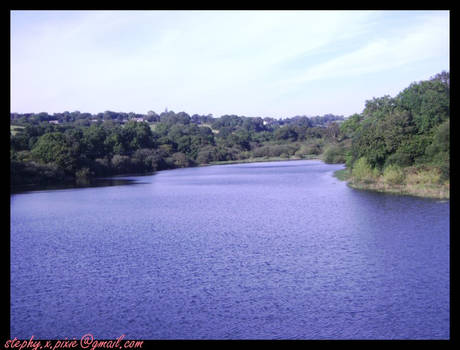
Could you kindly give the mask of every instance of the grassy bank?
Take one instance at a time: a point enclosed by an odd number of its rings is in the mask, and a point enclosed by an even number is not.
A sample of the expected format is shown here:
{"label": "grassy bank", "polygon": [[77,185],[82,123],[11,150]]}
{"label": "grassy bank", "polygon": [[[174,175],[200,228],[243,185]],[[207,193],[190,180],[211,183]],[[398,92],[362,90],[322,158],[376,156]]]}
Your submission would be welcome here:
{"label": "grassy bank", "polygon": [[362,176],[355,174],[349,169],[338,170],[333,175],[340,180],[347,181],[348,185],[353,188],[402,195],[408,195],[427,198],[446,199],[450,199],[450,180],[441,180],[439,172],[436,168],[424,167],[426,168],[408,167],[392,171],[388,171],[383,173],[370,173],[366,176]]}

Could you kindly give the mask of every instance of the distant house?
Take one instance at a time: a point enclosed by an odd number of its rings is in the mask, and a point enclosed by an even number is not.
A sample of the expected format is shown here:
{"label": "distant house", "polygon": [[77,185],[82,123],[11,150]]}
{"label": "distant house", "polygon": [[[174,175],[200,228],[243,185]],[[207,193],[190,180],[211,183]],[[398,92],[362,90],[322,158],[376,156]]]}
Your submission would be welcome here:
{"label": "distant house", "polygon": [[53,124],[59,124],[62,122],[59,120],[49,120],[48,123]]}
{"label": "distant house", "polygon": [[275,123],[276,121],[276,120],[272,118],[267,117],[263,119],[263,125],[271,125]]}
{"label": "distant house", "polygon": [[136,121],[137,122],[143,122],[144,120],[144,118],[142,117],[138,118],[133,118],[132,120]]}

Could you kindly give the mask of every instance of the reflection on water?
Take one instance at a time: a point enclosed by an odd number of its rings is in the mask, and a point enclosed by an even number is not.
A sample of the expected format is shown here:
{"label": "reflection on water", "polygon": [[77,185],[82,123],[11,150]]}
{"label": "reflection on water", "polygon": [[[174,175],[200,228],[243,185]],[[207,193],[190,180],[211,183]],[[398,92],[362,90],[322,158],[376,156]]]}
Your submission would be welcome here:
{"label": "reflection on water", "polygon": [[142,182],[135,179],[118,177],[114,177],[112,178],[99,178],[86,180],[82,180],[75,182],[65,184],[53,185],[26,185],[18,187],[11,191],[12,194],[20,193],[24,193],[32,191],[45,191],[50,190],[73,189],[90,187],[94,187],[117,186],[126,185],[141,184]]}

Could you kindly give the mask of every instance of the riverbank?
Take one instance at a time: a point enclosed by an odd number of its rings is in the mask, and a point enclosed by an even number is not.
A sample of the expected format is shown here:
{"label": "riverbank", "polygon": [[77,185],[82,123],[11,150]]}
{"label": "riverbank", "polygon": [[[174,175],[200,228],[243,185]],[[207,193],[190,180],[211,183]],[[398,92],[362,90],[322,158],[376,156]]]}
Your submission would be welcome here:
{"label": "riverbank", "polygon": [[407,168],[405,171],[405,176],[401,183],[390,183],[382,174],[365,180],[359,180],[351,174],[350,169],[344,169],[336,171],[334,175],[337,179],[347,182],[348,186],[355,189],[375,191],[385,193],[401,195],[407,195],[426,198],[441,199],[450,199],[450,181],[439,183],[439,179],[433,176],[433,170],[417,170],[413,168]]}
{"label": "riverbank", "polygon": [[[132,181],[124,179],[119,179],[128,176],[143,176],[152,175],[158,171],[153,172],[117,174],[110,176],[93,177],[74,179],[68,179],[55,181],[21,184],[16,184],[12,181],[10,181],[10,193],[14,194],[32,191],[49,190],[92,187],[109,186],[128,184],[132,183]],[[219,161],[203,164],[195,164],[186,168],[197,167],[203,167],[217,165],[222,165],[246,163],[269,162],[284,161],[322,159],[318,156],[314,155],[310,155],[303,158],[294,156],[288,157],[265,157],[251,158],[228,161]],[[177,168],[163,169],[157,171],[179,169],[185,167],[179,167]]]}
{"label": "riverbank", "polygon": [[[449,181],[439,184],[430,172],[417,171],[412,168],[406,169],[407,174],[404,182],[398,184],[390,183],[381,175],[361,181],[352,176],[349,169],[346,168],[335,172],[333,176],[342,181],[346,181],[351,188],[362,190],[367,190],[400,195],[408,195],[427,198],[444,199],[450,199],[450,185]],[[151,175],[152,173],[147,173],[116,175],[109,177],[94,178],[82,183],[75,182],[50,184],[32,184],[11,187],[11,193],[17,193],[31,191],[81,187],[106,186],[110,186],[130,183],[129,181],[116,179],[118,177]],[[317,155],[310,155],[305,157],[265,157],[251,158],[228,161],[218,161],[207,164],[200,164],[194,166],[202,167],[216,165],[222,165],[248,163],[269,162],[299,160],[322,160],[322,157]]]}
{"label": "riverbank", "polygon": [[[38,191],[59,190],[81,188],[99,187],[112,186],[127,185],[136,183],[136,181],[129,179],[121,178],[124,176],[129,176],[127,175],[117,175],[112,177],[102,177],[92,178],[85,181],[70,181],[57,183],[39,184],[28,184],[22,185],[10,186],[10,194],[16,194],[25,193],[33,191]],[[140,176],[151,175],[152,173],[147,174],[130,174],[130,176]]]}
{"label": "riverbank", "polygon": [[322,159],[318,156],[316,155],[310,155],[312,156],[298,157],[294,156],[286,158],[287,157],[262,157],[242,159],[238,160],[224,161],[220,161],[212,162],[208,164],[200,164],[199,166],[221,165],[232,164],[248,163],[267,162],[285,161],[298,160],[311,160],[315,159],[320,160]]}

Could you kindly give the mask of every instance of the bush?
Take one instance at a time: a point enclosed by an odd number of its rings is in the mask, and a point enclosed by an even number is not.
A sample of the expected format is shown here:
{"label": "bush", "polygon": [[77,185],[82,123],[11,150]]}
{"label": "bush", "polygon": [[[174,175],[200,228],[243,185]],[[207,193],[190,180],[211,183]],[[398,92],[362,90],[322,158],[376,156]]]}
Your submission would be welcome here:
{"label": "bush", "polygon": [[409,154],[401,152],[396,152],[388,157],[386,161],[386,165],[396,165],[400,167],[406,167],[412,165],[413,161]]}
{"label": "bush", "polygon": [[302,145],[295,153],[296,156],[303,157],[311,155],[319,155],[321,152],[321,145],[317,144],[310,144],[306,145]]}
{"label": "bush", "polygon": [[104,158],[96,158],[93,163],[92,165],[92,169],[94,170],[96,176],[102,176],[109,175],[111,170],[110,159],[111,158],[106,157]]}
{"label": "bush", "polygon": [[427,157],[427,162],[436,167],[441,171],[441,181],[445,181],[449,179],[450,175],[450,138],[449,123],[449,119],[435,129],[435,134],[434,134],[432,143],[428,146],[425,153]]}
{"label": "bush", "polygon": [[132,159],[132,163],[136,165],[136,169],[133,169],[137,172],[149,172],[156,171],[158,167],[159,162],[161,161],[161,157],[160,153],[156,150],[152,149],[139,149],[134,152]]}
{"label": "bush", "polygon": [[392,185],[398,185],[403,184],[403,183],[405,179],[405,175],[403,171],[399,166],[393,164],[386,167],[383,173],[383,179],[385,183],[385,184]]}
{"label": "bush", "polygon": [[117,174],[129,173],[131,169],[131,162],[129,157],[128,156],[120,155],[117,154],[112,157],[111,162],[111,167],[114,173]]}
{"label": "bush", "polygon": [[308,146],[307,147],[307,154],[312,154],[317,155],[321,154],[322,150],[322,145],[319,143],[315,143],[317,144],[312,144]]}
{"label": "bush", "polygon": [[93,175],[92,174],[89,168],[85,167],[76,171],[75,175],[77,179],[82,178],[88,178]]}
{"label": "bush", "polygon": [[323,155],[323,159],[325,163],[343,163],[346,161],[345,157],[345,153],[343,148],[339,146],[335,145],[331,145],[326,148],[326,149]]}
{"label": "bush", "polygon": [[269,156],[272,157],[279,157],[284,155],[285,157],[287,156],[288,157],[290,153],[290,148],[286,145],[271,145],[273,146],[269,146],[268,153]]}
{"label": "bush", "polygon": [[171,157],[174,165],[174,167],[178,167],[179,168],[183,167],[187,167],[191,165],[191,163],[190,161],[184,153],[180,152],[175,152],[177,153],[173,153]]}
{"label": "bush", "polygon": [[75,174],[76,182],[77,184],[82,185],[88,185],[91,177],[92,177],[93,173],[91,172],[89,168],[85,167],[84,168],[77,170]]}
{"label": "bush", "polygon": [[426,169],[419,169],[414,172],[409,173],[406,178],[407,184],[412,185],[436,185],[440,183],[442,179],[441,174],[442,176],[441,170],[437,168],[430,168]]}
{"label": "bush", "polygon": [[380,170],[376,167],[374,169],[373,167],[372,173],[373,179],[377,179],[381,174]]}
{"label": "bush", "polygon": [[374,179],[374,173],[372,168],[369,163],[365,157],[361,157],[361,158],[357,160],[353,166],[352,173],[353,178],[358,181],[365,182],[372,182]]}
{"label": "bush", "polygon": [[62,169],[55,164],[43,164],[35,162],[21,162],[12,160],[10,164],[11,184],[13,187],[27,184],[49,184],[61,182],[68,180],[68,178]]}
{"label": "bush", "polygon": [[267,146],[262,146],[264,147],[259,147],[254,149],[253,152],[252,151],[254,157],[264,157],[268,156],[269,153],[268,148]]}

